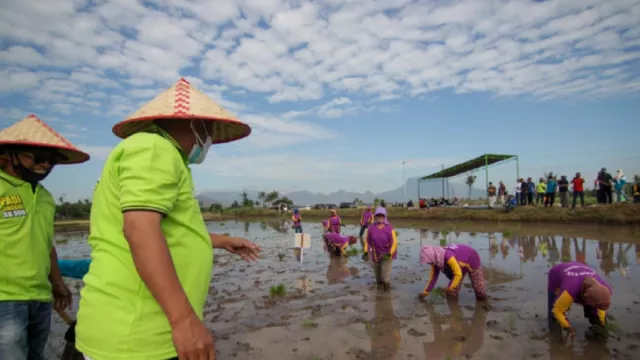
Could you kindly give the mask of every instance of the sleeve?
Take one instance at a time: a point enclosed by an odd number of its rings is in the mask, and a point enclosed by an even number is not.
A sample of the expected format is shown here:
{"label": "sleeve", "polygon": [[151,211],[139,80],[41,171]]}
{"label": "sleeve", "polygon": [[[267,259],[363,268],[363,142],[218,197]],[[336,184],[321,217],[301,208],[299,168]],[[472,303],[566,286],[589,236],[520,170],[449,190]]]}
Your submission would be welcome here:
{"label": "sleeve", "polygon": [[432,291],[435,286],[435,283],[436,285],[440,270],[434,265],[431,265],[431,269],[428,281],[423,291],[423,293],[428,294]]}
{"label": "sleeve", "polygon": [[448,289],[451,290],[457,288],[460,283],[462,279],[462,270],[454,256],[451,256],[447,262],[447,263],[451,268],[453,273],[453,277],[451,281],[450,282]]}
{"label": "sleeve", "polygon": [[393,256],[397,251],[397,244],[398,244],[396,231],[394,230],[393,229],[391,233],[392,241],[392,247],[391,245],[390,255]]}
{"label": "sleeve", "polygon": [[177,197],[180,181],[181,166],[185,166],[173,145],[157,135],[157,139],[151,138],[140,138],[138,142],[131,142],[124,147],[118,161],[118,177],[120,189],[120,201],[121,211],[138,210],[153,211],[166,214],[171,210]]}
{"label": "sleeve", "polygon": [[553,315],[562,328],[570,328],[571,325],[566,316],[566,312],[568,311],[574,300],[570,294],[565,290],[557,297],[553,305],[552,312]]}
{"label": "sleeve", "polygon": [[369,249],[369,234],[368,229],[365,230],[364,239],[365,239],[364,243],[364,247],[363,251],[364,253],[368,253]]}
{"label": "sleeve", "polygon": [[606,311],[602,310],[597,310],[597,317],[599,321],[602,326],[606,326]]}

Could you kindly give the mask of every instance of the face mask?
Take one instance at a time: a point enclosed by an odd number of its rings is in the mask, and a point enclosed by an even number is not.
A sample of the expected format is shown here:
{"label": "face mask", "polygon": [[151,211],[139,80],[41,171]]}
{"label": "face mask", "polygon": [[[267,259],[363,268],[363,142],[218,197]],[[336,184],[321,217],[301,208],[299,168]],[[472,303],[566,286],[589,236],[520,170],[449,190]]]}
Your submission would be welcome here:
{"label": "face mask", "polygon": [[14,167],[16,174],[24,181],[34,186],[46,178],[50,174],[51,169],[43,173],[39,173],[27,168],[23,166],[18,158],[18,154],[15,154]]}
{"label": "face mask", "polygon": [[[203,142],[194,127],[192,121],[191,128],[194,134],[196,141],[189,155],[188,160],[190,164],[201,164],[205,159],[212,144],[212,137],[207,133],[207,138]],[[204,121],[202,121],[202,122],[204,126]]]}

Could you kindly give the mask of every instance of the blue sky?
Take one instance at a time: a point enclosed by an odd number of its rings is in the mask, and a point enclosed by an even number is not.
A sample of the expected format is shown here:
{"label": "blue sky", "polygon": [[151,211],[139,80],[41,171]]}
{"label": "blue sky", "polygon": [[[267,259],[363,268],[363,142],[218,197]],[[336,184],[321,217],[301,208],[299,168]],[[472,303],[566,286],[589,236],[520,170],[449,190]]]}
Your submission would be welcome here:
{"label": "blue sky", "polygon": [[[550,169],[570,175],[580,170],[590,179],[598,168],[623,169],[627,175],[640,174],[640,120],[640,0],[484,1],[333,0],[321,1],[249,0],[65,1],[17,1],[3,6],[0,23],[0,124],[3,128],[33,112],[78,146],[93,154],[90,163],[59,168],[44,182],[56,196],[63,194],[70,199],[90,197],[106,156],[118,140],[111,132],[111,127],[183,76],[253,128],[253,134],[244,140],[214,147],[205,163],[193,168],[197,190],[252,190],[385,191],[402,185],[402,160],[407,160],[406,177],[424,175],[487,152],[519,154],[521,175],[537,177]],[[516,171],[514,162],[492,169],[490,180],[513,183]],[[479,174],[478,186],[484,186],[484,174]]]}

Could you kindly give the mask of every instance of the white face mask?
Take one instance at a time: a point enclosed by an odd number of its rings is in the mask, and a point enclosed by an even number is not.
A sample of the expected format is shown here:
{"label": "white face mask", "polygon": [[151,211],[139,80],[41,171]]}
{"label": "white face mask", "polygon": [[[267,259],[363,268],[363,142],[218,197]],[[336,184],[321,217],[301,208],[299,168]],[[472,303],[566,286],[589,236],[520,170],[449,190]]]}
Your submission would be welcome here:
{"label": "white face mask", "polygon": [[[195,129],[192,120],[191,124],[191,128],[194,134],[196,141],[189,155],[188,160],[190,164],[201,164],[205,159],[212,144],[212,136],[207,133],[207,137],[205,141],[202,140]],[[206,128],[204,121],[201,120],[203,126]]]}

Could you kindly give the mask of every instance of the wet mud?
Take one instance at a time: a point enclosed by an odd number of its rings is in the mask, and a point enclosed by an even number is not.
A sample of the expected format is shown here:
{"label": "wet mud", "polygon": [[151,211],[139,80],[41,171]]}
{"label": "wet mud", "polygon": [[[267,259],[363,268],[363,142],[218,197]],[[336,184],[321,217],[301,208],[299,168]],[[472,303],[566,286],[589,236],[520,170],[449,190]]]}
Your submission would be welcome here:
{"label": "wet mud", "polygon": [[[256,263],[248,264],[222,251],[216,251],[209,301],[204,312],[205,322],[215,334],[219,359],[495,359],[637,359],[640,346],[640,265],[640,245],[619,242],[620,236],[609,239],[605,233],[596,231],[594,237],[574,237],[566,231],[559,235],[539,235],[533,228],[529,236],[523,228],[518,233],[446,232],[427,229],[398,228],[399,255],[393,266],[392,288],[389,293],[380,292],[374,285],[373,269],[357,255],[346,258],[334,257],[325,252],[320,236],[321,227],[305,223],[305,231],[312,235],[312,247],[301,252],[293,249],[293,234],[285,223],[246,223],[229,221],[210,223],[210,231],[245,237],[263,246],[263,257]],[[595,268],[611,285],[614,291],[613,303],[609,313],[611,335],[608,340],[587,340],[585,334],[589,326],[579,305],[574,305],[568,315],[577,331],[576,340],[570,344],[547,331],[546,275],[550,266],[562,261],[582,261]],[[432,293],[424,302],[417,298],[427,281],[428,269],[419,265],[420,245],[462,243],[471,245],[479,251],[482,259],[490,297],[488,305],[476,303],[468,278],[464,282],[459,299],[454,302]],[[88,256],[89,250],[85,240],[86,233],[57,234],[56,240],[59,257],[78,258]],[[47,352],[51,359],[59,358],[63,348],[66,327],[58,316],[54,316]],[[77,295],[82,285],[80,281],[70,281],[71,287]],[[357,235],[357,227],[346,227],[344,233]],[[448,280],[441,276],[437,286],[446,286]]]}

